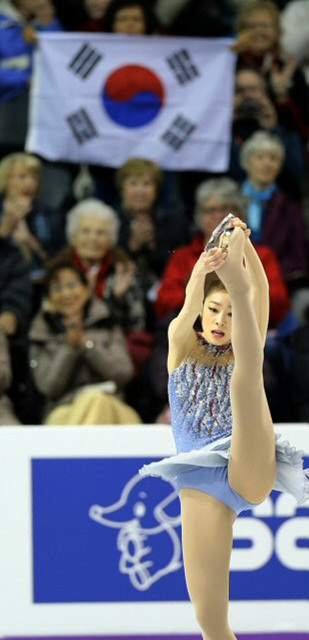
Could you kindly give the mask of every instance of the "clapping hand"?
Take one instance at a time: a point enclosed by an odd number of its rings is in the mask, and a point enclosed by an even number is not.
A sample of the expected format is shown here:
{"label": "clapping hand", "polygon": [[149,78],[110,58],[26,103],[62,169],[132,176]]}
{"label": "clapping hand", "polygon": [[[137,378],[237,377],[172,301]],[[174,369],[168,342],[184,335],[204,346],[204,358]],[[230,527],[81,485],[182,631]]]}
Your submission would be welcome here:
{"label": "clapping hand", "polygon": [[239,54],[249,50],[251,45],[253,33],[254,33],[252,29],[247,28],[240,32],[236,39],[230,46],[230,48],[234,53]]}
{"label": "clapping hand", "polygon": [[83,327],[82,317],[79,315],[71,315],[64,318],[64,323],[66,331],[66,336],[67,342],[70,346],[75,347],[82,347],[86,345],[87,338],[84,332]]}
{"label": "clapping hand", "polygon": [[11,336],[15,334],[17,330],[18,324],[18,320],[15,314],[11,312],[3,312],[0,316],[0,325],[7,336]]}
{"label": "clapping hand", "polygon": [[297,66],[297,62],[293,58],[289,58],[281,69],[279,69],[277,64],[273,61],[270,78],[271,85],[275,95],[276,95],[277,99],[282,100],[288,97],[289,88],[291,83],[291,79],[294,73]]}
{"label": "clapping hand", "polygon": [[6,237],[11,235],[17,230],[20,223],[25,220],[26,216],[30,212],[31,208],[32,202],[30,198],[26,196],[21,196],[11,199],[5,199],[3,209],[4,213],[3,218],[1,224],[1,234]]}
{"label": "clapping hand", "polygon": [[146,214],[136,216],[132,221],[131,226],[131,230],[129,243],[129,247],[131,251],[137,251],[143,247],[146,246],[151,249],[155,249],[155,230],[153,221],[150,215]]}
{"label": "clapping hand", "polygon": [[116,298],[120,298],[125,295],[128,290],[132,285],[136,274],[136,267],[134,263],[130,262],[122,263],[118,262],[116,265],[113,286],[113,293]]}

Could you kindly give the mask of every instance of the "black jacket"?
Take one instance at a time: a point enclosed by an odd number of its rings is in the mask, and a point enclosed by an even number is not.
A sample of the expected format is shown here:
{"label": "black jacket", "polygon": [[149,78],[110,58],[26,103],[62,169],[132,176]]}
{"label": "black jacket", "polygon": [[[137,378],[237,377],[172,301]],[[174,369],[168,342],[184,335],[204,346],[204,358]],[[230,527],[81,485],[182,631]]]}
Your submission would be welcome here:
{"label": "black jacket", "polygon": [[22,257],[19,250],[11,244],[9,240],[0,236],[0,313],[7,312],[12,312],[17,316],[19,324],[19,328],[22,332],[26,329],[28,322],[30,313],[31,297],[31,288],[29,274],[29,267]]}

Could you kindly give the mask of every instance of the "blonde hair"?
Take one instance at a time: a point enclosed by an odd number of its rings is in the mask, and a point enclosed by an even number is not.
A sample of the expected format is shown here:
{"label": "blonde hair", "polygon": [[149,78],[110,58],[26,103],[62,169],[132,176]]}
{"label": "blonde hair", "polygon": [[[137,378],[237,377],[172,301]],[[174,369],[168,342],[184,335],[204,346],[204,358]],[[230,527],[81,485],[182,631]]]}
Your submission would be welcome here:
{"label": "blonde hair", "polygon": [[158,190],[161,185],[163,180],[163,176],[162,171],[159,165],[152,161],[148,160],[144,158],[140,158],[136,157],[128,160],[117,170],[116,177],[116,183],[119,189],[121,189],[125,180],[130,177],[134,176],[135,177],[143,175],[148,174]]}
{"label": "blonde hair", "polygon": [[285,149],[279,137],[263,131],[257,131],[242,144],[240,155],[240,164],[246,171],[248,167],[248,159],[250,155],[262,151],[277,154],[282,163],[284,161],[285,153]]}
{"label": "blonde hair", "polygon": [[239,33],[247,28],[246,26],[251,14],[256,11],[266,11],[270,14],[272,19],[274,23],[274,27],[277,33],[278,45],[280,40],[282,30],[281,29],[281,19],[280,12],[276,4],[271,0],[249,0],[242,5],[236,18],[236,22],[235,27],[236,29],[236,33]]}
{"label": "blonde hair", "polygon": [[5,192],[7,183],[14,165],[17,163],[21,163],[30,171],[35,174],[39,182],[41,175],[42,165],[40,160],[36,156],[26,153],[20,152],[10,154],[2,159],[0,163],[0,194]]}

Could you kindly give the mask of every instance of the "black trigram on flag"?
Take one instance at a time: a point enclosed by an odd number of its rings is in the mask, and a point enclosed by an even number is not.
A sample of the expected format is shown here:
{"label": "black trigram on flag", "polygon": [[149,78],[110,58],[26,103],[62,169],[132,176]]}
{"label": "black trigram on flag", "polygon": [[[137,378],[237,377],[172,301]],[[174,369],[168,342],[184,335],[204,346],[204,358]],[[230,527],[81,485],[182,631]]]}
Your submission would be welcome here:
{"label": "black trigram on flag", "polygon": [[185,84],[193,80],[200,75],[198,69],[192,60],[190,54],[186,49],[182,49],[177,52],[168,58],[167,59],[168,64],[175,74],[177,79],[180,84]]}
{"label": "black trigram on flag", "polygon": [[77,53],[73,58],[68,66],[72,71],[82,79],[86,79],[94,69],[95,67],[102,58],[102,54],[97,51],[89,45],[86,44],[81,47]]}
{"label": "black trigram on flag", "polygon": [[74,136],[79,144],[82,144],[87,141],[99,135],[98,134],[93,123],[92,122],[85,109],[80,109],[80,110],[72,114],[66,118]]}
{"label": "black trigram on flag", "polygon": [[161,136],[165,143],[171,146],[176,151],[180,149],[195,129],[196,125],[185,118],[179,114],[172,123],[169,129]]}

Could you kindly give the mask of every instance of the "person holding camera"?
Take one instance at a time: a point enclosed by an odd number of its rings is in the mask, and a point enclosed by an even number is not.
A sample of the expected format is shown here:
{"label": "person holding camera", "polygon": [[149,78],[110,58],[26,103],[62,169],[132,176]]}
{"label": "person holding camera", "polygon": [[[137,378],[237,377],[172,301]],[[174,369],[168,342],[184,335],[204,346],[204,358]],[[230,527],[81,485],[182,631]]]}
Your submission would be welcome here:
{"label": "person holding camera", "polygon": [[257,131],[265,131],[279,137],[285,149],[285,160],[282,172],[279,179],[280,186],[292,196],[298,197],[302,186],[302,182],[305,172],[305,166],[302,142],[297,132],[288,130],[279,123],[277,109],[267,90],[267,86],[262,74],[257,70],[245,67],[238,70],[235,77],[235,87],[231,152],[229,174],[234,180],[241,182],[245,177],[239,160],[242,144]]}
{"label": "person holding camera", "polygon": [[236,75],[234,102],[234,122],[247,122],[247,126],[250,126],[250,122],[255,121],[262,129],[271,130],[278,126],[278,118],[275,106],[267,93],[266,84],[264,79],[259,72],[249,68],[245,68],[238,71]]}

